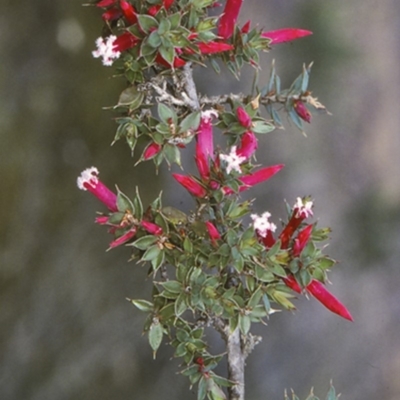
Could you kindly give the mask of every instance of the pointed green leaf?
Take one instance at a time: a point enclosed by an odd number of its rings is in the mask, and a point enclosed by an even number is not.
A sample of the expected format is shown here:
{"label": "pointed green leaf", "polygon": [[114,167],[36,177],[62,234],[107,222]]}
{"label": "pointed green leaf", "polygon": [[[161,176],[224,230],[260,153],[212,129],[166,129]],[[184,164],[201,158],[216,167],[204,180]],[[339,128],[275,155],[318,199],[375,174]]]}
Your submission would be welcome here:
{"label": "pointed green leaf", "polygon": [[153,350],[153,354],[154,358],[157,351],[162,341],[163,335],[163,330],[162,326],[157,319],[153,319],[148,335],[150,345]]}
{"label": "pointed green leaf", "polygon": [[145,250],[156,243],[158,239],[158,237],[153,235],[147,235],[138,239],[132,243],[130,245],[135,247],[141,250]]}
{"label": "pointed green leaf", "polygon": [[133,305],[137,307],[140,311],[145,312],[152,312],[154,307],[153,303],[149,302],[150,301],[144,300],[128,299]]}

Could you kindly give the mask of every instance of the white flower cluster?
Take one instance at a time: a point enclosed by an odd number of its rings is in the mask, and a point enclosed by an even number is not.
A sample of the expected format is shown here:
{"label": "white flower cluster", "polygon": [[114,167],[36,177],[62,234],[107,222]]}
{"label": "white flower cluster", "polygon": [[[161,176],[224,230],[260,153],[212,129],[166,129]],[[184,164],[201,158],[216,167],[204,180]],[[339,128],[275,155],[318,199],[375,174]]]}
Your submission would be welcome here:
{"label": "white flower cluster", "polygon": [[296,218],[307,218],[311,216],[313,216],[312,205],[313,207],[313,202],[311,201],[306,201],[304,204],[303,201],[300,197],[298,197],[296,203],[293,208],[297,210],[296,213]]}
{"label": "white flower cluster", "polygon": [[246,159],[246,157],[241,156],[237,155],[236,150],[236,146],[232,146],[230,153],[227,155],[221,154],[220,157],[221,160],[226,162],[227,163],[226,168],[227,173],[229,174],[234,170],[241,174],[242,171],[239,164],[243,163]]}
{"label": "white flower cluster", "polygon": [[119,51],[114,51],[114,43],[117,37],[115,35],[111,35],[106,38],[99,37],[96,41],[97,50],[93,51],[92,54],[94,58],[102,58],[102,63],[106,66],[110,66],[113,64],[114,60],[119,58],[121,54]]}
{"label": "white flower cluster", "polygon": [[98,182],[98,176],[99,172],[97,168],[95,167],[91,167],[86,169],[85,169],[77,179],[77,184],[78,188],[85,191],[87,190],[85,186],[83,185],[86,183],[93,186],[96,186]]}
{"label": "white flower cluster", "polygon": [[267,232],[270,231],[275,232],[277,227],[274,223],[269,222],[269,217],[270,219],[271,215],[269,212],[265,212],[260,216],[256,214],[251,214],[251,218],[253,221],[253,226],[256,231],[260,236],[264,238],[267,236]]}

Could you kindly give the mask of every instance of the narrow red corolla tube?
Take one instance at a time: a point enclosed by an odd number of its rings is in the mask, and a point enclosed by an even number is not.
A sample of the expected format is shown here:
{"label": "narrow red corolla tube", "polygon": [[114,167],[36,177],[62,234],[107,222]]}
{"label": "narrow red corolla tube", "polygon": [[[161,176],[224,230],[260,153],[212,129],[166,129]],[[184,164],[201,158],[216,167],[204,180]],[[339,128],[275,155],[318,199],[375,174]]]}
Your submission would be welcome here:
{"label": "narrow red corolla tube", "polygon": [[278,164],[280,165],[276,165],[262,168],[252,173],[239,178],[239,179],[243,184],[239,190],[241,191],[245,190],[254,185],[265,181],[269,179],[281,170],[285,166],[282,164]]}
{"label": "narrow red corolla tube", "polygon": [[221,238],[221,237],[219,232],[215,225],[211,222],[210,221],[206,221],[205,223],[207,228],[208,233],[213,244],[214,245],[217,243],[215,242]]}
{"label": "narrow red corolla tube", "polygon": [[272,43],[270,44],[275,44],[282,43],[294,40],[311,35],[313,33],[310,31],[301,29],[291,28],[285,28],[281,29],[267,32],[263,32],[261,36],[267,38],[271,39]]}
{"label": "narrow red corolla tube", "polygon": [[258,146],[258,142],[256,136],[253,132],[249,131],[245,132],[242,136],[240,145],[236,152],[238,156],[245,157],[247,161],[255,152]]}
{"label": "narrow red corolla tube", "polygon": [[108,188],[98,179],[99,171],[94,166],[83,171],[77,179],[77,184],[78,188],[85,191],[88,190],[93,194],[112,212],[118,211],[117,206],[117,195]]}
{"label": "narrow red corolla tube", "polygon": [[237,21],[238,17],[243,1],[244,0],[227,0],[225,6],[223,13],[219,21],[218,28],[218,36],[224,39],[228,39],[233,35],[235,25]]}
{"label": "narrow red corolla tube", "polygon": [[306,288],[317,300],[332,312],[350,321],[353,321],[353,318],[348,310],[335,296],[330,293],[322,283],[316,280],[312,280],[310,284]]}
{"label": "narrow red corolla tube", "polygon": [[174,174],[171,175],[186,189],[193,195],[196,197],[203,198],[206,196],[207,192],[205,188],[201,185],[194,179],[192,177],[174,173]]}
{"label": "narrow red corolla tube", "polygon": [[153,235],[158,236],[162,234],[163,232],[163,231],[162,227],[154,223],[148,221],[142,220],[140,224],[147,232]]}

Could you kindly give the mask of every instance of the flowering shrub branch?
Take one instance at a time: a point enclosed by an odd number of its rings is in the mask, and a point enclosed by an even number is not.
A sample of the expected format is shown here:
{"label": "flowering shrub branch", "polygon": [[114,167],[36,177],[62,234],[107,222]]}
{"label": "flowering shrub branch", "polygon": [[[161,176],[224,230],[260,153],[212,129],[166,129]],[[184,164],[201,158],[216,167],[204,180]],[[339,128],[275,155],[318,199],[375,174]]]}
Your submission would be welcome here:
{"label": "flowering shrub branch", "polygon": [[[336,262],[324,253],[320,243],[327,240],[329,230],[309,221],[313,216],[313,203],[310,198],[298,198],[292,207],[287,207],[288,218],[279,229],[272,220],[276,220],[267,210],[259,216],[252,211],[253,202],[240,200],[240,193],[274,178],[284,165],[258,166],[252,163],[260,138],[282,125],[279,104],[298,128],[303,130],[303,121],[311,122],[311,110],[326,110],[308,90],[311,66],[305,67],[289,88],[282,89],[273,63],[269,81],[249,95],[233,94],[210,97],[198,95],[192,71],[209,64],[219,71],[219,58],[237,78],[245,62],[259,69],[259,52],[271,50],[271,46],[310,35],[311,31],[289,28],[267,32],[250,28],[250,21],[240,28],[237,22],[243,0],[227,0],[219,17],[208,16],[209,9],[219,5],[213,0],[174,0],[146,1],[102,0],[94,4],[101,12],[108,34],[96,40],[95,58],[101,58],[105,66],[114,66],[118,74],[128,82],[115,107],[118,126],[114,141],[124,138],[139,163],[152,159],[157,169],[164,163],[181,165],[181,153],[192,140],[196,141],[194,159],[199,175],[171,173],[178,184],[192,195],[195,209],[188,214],[170,206],[163,205],[161,194],[149,206],[143,206],[138,190],[132,199],[120,191],[114,192],[99,180],[99,171],[93,167],[84,171],[78,179],[78,187],[95,195],[110,210],[96,218],[96,223],[107,226],[113,237],[108,248],[128,246],[138,263],[149,265],[149,274],[153,280],[148,299],[129,299],[132,304],[147,315],[144,328],[154,355],[164,339],[174,348],[174,356],[182,360],[182,374],[189,378],[191,385],[197,385],[198,398],[243,400],[245,392],[244,377],[245,360],[261,339],[250,332],[253,323],[264,323],[276,311],[296,309],[293,303],[296,294],[310,294],[329,310],[348,320],[353,319],[347,308],[326,289],[327,272]],[[228,378],[219,376],[213,371],[224,356],[210,353],[206,335],[207,328],[212,328],[220,333],[226,344]],[[227,137],[227,150],[214,147],[214,127],[218,127]],[[138,158],[135,154],[137,143],[144,144],[144,149]],[[332,387],[328,399],[337,399]]]}

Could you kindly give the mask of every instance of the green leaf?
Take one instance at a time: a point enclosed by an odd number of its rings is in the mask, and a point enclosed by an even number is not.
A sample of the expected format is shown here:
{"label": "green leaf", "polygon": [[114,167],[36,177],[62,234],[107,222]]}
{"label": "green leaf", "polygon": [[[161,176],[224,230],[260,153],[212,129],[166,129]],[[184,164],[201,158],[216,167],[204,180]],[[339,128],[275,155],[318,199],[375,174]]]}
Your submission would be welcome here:
{"label": "green leaf", "polygon": [[256,121],[253,123],[253,127],[251,128],[254,133],[263,134],[269,133],[275,129],[275,126],[269,123],[267,123],[263,121]]}
{"label": "green leaf", "polygon": [[152,16],[146,15],[139,15],[137,16],[139,25],[144,32],[148,33],[154,29],[154,28],[158,28],[158,21],[154,18]]}
{"label": "green leaf", "polygon": [[118,189],[117,200],[117,205],[118,211],[123,212],[129,211],[132,213],[130,214],[135,214],[135,209],[132,202],[131,201],[125,194]]}
{"label": "green leaf", "polygon": [[175,313],[176,317],[178,317],[182,315],[186,310],[187,309],[186,300],[186,295],[183,293],[181,293],[178,297],[175,302]]}
{"label": "green leaf", "polygon": [[152,267],[154,271],[157,271],[164,262],[165,257],[165,253],[164,251],[160,251],[157,256],[152,259],[151,261]]}
{"label": "green leaf", "polygon": [[177,116],[173,109],[169,108],[169,107],[162,103],[158,103],[158,114],[162,122],[163,122],[169,126],[171,122],[175,124],[177,123]]}
{"label": "green leaf", "polygon": [[258,304],[260,302],[261,298],[263,295],[263,293],[261,289],[261,287],[260,285],[252,295],[248,303],[248,306],[251,308],[255,308]]}
{"label": "green leaf", "polygon": [[250,317],[251,316],[239,314],[239,327],[242,334],[245,335],[249,332],[251,326],[251,322]]}
{"label": "green leaf", "polygon": [[154,318],[152,324],[151,324],[148,336],[149,338],[149,343],[151,347],[153,350],[153,357],[155,358],[156,353],[162,341],[163,335],[163,328],[162,326],[157,319]]}
{"label": "green leaf", "polygon": [[188,218],[186,214],[180,210],[170,206],[165,206],[167,207],[163,207],[161,211],[164,216],[167,220],[168,221],[174,225],[180,225],[186,223]]}
{"label": "green leaf", "polygon": [[135,247],[141,250],[145,250],[147,249],[155,243],[157,242],[158,238],[157,236],[151,235],[147,235],[138,239],[132,243],[130,245]]}
{"label": "green leaf", "polygon": [[163,153],[165,156],[169,164],[176,164],[180,166],[181,164],[180,149],[176,146],[168,143],[164,146],[163,151]]}
{"label": "green leaf", "polygon": [[158,245],[155,244],[155,245],[148,247],[141,259],[141,261],[151,261],[156,258],[157,258],[161,250]]}
{"label": "green leaf", "polygon": [[146,300],[142,300],[128,299],[133,305],[137,307],[140,311],[145,312],[152,312],[154,307],[153,303],[150,302]]}
{"label": "green leaf", "polygon": [[158,314],[161,321],[165,322],[174,317],[175,317],[174,304],[172,303],[170,303],[168,304],[160,310]]}
{"label": "green leaf", "polygon": [[155,49],[159,47],[161,44],[161,39],[158,31],[153,31],[148,37],[146,41],[147,44],[151,47]]}
{"label": "green leaf", "polygon": [[159,24],[158,31],[159,35],[165,35],[171,28],[171,23],[169,19],[162,19],[160,23]]}
{"label": "green leaf", "polygon": [[[136,87],[137,86],[130,86],[121,92],[118,102],[117,106],[130,106],[131,109],[135,109],[139,107],[141,104],[144,98],[144,94],[143,93],[138,91]],[[135,104],[138,103],[138,105]]]}
{"label": "green leaf", "polygon": [[223,391],[222,390],[214,381],[210,379],[209,384],[209,389],[211,396],[212,400],[226,400],[226,397]]}
{"label": "green leaf", "polygon": [[199,381],[198,386],[197,400],[203,400],[206,396],[208,385],[207,378],[206,380],[204,376],[203,375]]}
{"label": "green leaf", "polygon": [[196,112],[191,113],[184,118],[181,122],[179,126],[180,126],[180,130],[184,132],[191,130],[196,130],[198,127],[200,123],[200,115],[201,115],[200,111],[196,111]]}
{"label": "green leaf", "polygon": [[172,281],[162,282],[159,284],[165,289],[173,293],[177,293],[178,294],[182,292],[182,285],[180,282],[170,280]]}
{"label": "green leaf", "polygon": [[326,400],[338,400],[339,398],[339,396],[336,396],[335,388],[333,387],[332,382],[330,388],[330,389],[326,397]]}
{"label": "green leaf", "polygon": [[172,66],[175,56],[175,50],[173,46],[168,46],[162,45],[159,49],[160,54],[168,64]]}

